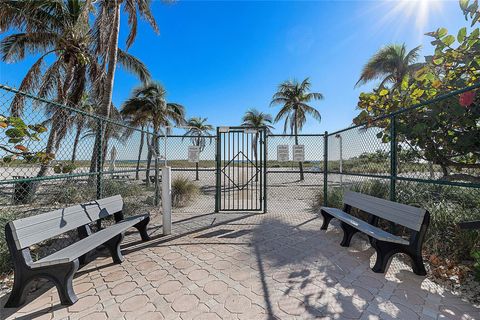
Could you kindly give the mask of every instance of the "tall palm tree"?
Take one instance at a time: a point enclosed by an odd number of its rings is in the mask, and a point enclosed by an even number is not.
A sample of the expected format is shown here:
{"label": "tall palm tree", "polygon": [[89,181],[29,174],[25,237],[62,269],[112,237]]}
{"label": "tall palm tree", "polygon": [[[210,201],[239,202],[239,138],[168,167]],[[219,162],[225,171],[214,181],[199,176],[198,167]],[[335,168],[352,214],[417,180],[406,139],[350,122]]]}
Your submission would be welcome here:
{"label": "tall palm tree", "polygon": [[[194,146],[198,146],[201,153],[205,149],[208,137],[211,144],[212,135],[211,132],[213,130],[213,126],[207,123],[207,118],[196,117],[192,117],[187,121],[186,125],[188,128],[184,136],[191,136],[191,141]],[[196,161],[196,180],[199,181],[199,165]]]}
{"label": "tall palm tree", "polygon": [[[6,36],[0,43],[0,51],[2,60],[9,63],[22,61],[29,54],[39,55],[37,59],[27,72],[19,88],[22,91],[33,93],[40,97],[49,99],[59,103],[74,107],[78,105],[87,86],[93,89],[99,87],[103,80],[105,61],[101,58],[105,55],[99,51],[98,46],[93,46],[93,39],[97,39],[97,34],[92,31],[89,22],[89,15],[94,12],[94,5],[92,0],[58,0],[24,1],[0,0],[0,29],[7,31],[11,29],[13,33]],[[72,124],[69,120],[73,114],[68,110],[47,104],[45,110],[50,119],[51,127],[45,151],[49,153],[55,153]],[[147,81],[150,76],[145,66],[137,59],[129,54],[118,49],[118,60],[125,69],[135,74],[142,80]],[[19,116],[23,112],[25,96],[21,94],[16,94],[10,107],[12,115]],[[48,165],[42,165],[37,176],[44,176],[48,168]],[[92,97],[99,100],[95,94],[98,90],[93,90]],[[107,27],[104,32],[109,32]],[[96,157],[95,151],[92,157]]]}
{"label": "tall palm tree", "polygon": [[382,48],[376,53],[374,54],[363,68],[360,77],[355,86],[359,86],[374,80],[381,80],[379,87],[384,87],[388,84],[392,84],[392,88],[398,88],[401,84],[403,80],[407,75],[411,75],[425,64],[416,62],[419,56],[421,46],[418,46],[407,52],[407,48],[405,44],[391,44]]}
{"label": "tall palm tree", "polygon": [[[242,126],[258,129],[254,136],[251,146],[253,153],[255,159],[257,159],[257,152],[258,152],[257,148],[259,136],[258,130],[265,127],[266,132],[270,133],[273,128],[272,123],[273,123],[273,119],[271,115],[260,111],[254,108],[247,110],[242,118]],[[258,181],[258,175],[256,175],[254,180]]]}
{"label": "tall palm tree", "polygon": [[112,98],[114,79],[117,63],[126,52],[119,49],[119,37],[122,13],[121,11],[122,7],[128,18],[129,32],[126,41],[126,49],[128,50],[135,40],[137,33],[138,18],[141,18],[148,22],[155,32],[159,32],[157,24],[150,9],[151,0],[97,0],[98,8],[98,13],[95,21],[93,30],[94,44],[94,50],[101,58],[101,70],[104,75],[98,89],[102,97],[101,102],[102,115],[109,117]]}
{"label": "tall palm tree", "polygon": [[[137,34],[138,16],[148,22],[154,31],[158,33],[158,28],[150,8],[151,0],[96,0],[97,12],[92,31],[93,52],[99,57],[99,78],[96,83],[92,88],[96,96],[100,102],[100,114],[109,119],[112,110],[111,105],[114,81],[117,63],[121,63],[128,70],[139,71],[140,79],[143,83],[147,83],[151,78],[145,66],[140,67],[139,60],[119,48],[119,37],[121,21],[122,7],[128,18],[128,23],[130,30],[126,42],[126,51],[133,43]],[[97,154],[94,152],[91,159],[90,172],[96,171],[96,160]],[[95,138],[94,147],[96,151],[98,146],[104,138],[99,135]]]}
{"label": "tall palm tree", "polygon": [[[310,92],[311,84],[308,77],[300,83],[297,81],[287,81],[280,84],[277,92],[273,96],[270,105],[283,105],[273,121],[276,123],[285,117],[284,128],[284,132],[286,132],[288,127],[295,138],[295,144],[298,145],[298,133],[303,127],[307,120],[307,114],[320,122],[321,116],[318,110],[308,104],[314,100],[323,100],[323,94],[315,92]],[[304,180],[303,163],[299,161],[300,176],[300,180]]]}
{"label": "tall palm tree", "polygon": [[123,116],[134,116],[137,114],[146,114],[153,128],[153,134],[149,144],[149,150],[147,158],[146,183],[149,185],[149,175],[151,159],[155,153],[155,161],[160,154],[159,150],[158,139],[162,128],[168,132],[171,125],[183,125],[185,122],[185,109],[182,105],[175,103],[166,103],[166,92],[162,85],[156,82],[152,82],[140,86],[133,90],[131,97],[125,101],[120,111]]}

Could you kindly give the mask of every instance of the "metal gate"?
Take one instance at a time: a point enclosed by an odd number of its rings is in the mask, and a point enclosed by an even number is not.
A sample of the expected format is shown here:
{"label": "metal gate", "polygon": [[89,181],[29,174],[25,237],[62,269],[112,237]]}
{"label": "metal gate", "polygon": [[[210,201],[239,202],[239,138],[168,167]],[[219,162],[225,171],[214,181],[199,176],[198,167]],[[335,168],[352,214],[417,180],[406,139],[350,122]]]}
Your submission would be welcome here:
{"label": "metal gate", "polygon": [[265,128],[260,129],[243,127],[217,127],[216,177],[216,192],[215,211],[261,211],[266,212],[266,132]]}

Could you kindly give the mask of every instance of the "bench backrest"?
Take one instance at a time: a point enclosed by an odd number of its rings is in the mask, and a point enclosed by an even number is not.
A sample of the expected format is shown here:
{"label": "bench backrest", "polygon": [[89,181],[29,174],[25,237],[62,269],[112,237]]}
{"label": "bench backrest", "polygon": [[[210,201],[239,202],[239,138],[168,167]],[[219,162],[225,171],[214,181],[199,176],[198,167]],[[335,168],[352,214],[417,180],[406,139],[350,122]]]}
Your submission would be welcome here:
{"label": "bench backrest", "polygon": [[416,231],[419,231],[422,225],[426,211],[425,209],[415,207],[387,200],[382,199],[360,193],[349,191],[344,192],[344,204],[348,205],[374,215],[378,217],[395,223]]}
{"label": "bench backrest", "polygon": [[82,226],[89,224],[99,219],[107,217],[121,211],[123,207],[123,201],[120,195],[116,195],[111,197],[93,201],[91,202],[49,212],[9,222],[17,249],[20,250],[28,247],[32,245],[59,235]]}

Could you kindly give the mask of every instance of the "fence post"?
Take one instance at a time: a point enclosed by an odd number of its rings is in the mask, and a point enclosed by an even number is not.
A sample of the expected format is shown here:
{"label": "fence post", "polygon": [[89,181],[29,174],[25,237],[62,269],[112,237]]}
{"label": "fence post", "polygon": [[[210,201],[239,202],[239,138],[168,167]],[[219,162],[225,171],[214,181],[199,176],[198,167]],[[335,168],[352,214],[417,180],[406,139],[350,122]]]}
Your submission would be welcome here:
{"label": "fence post", "polygon": [[390,201],[396,201],[396,191],[397,169],[397,139],[396,122],[395,115],[390,116],[390,148],[391,152],[390,163]]}
{"label": "fence post", "polygon": [[324,196],[323,205],[326,206],[328,205],[328,131],[325,131],[324,136],[324,158],[323,179],[323,194]]}
{"label": "fence post", "polygon": [[103,136],[104,126],[103,119],[99,118],[98,118],[97,122],[98,128],[97,132],[97,136],[96,138],[98,142],[97,145],[97,159],[96,168],[97,172],[96,191],[96,198],[100,200],[103,196],[103,140]]}
{"label": "fence post", "polygon": [[[172,198],[171,181],[171,167],[165,166],[162,169],[162,219],[163,235],[170,235],[171,233],[172,222],[171,218],[172,210],[172,201],[171,196]],[[158,184],[158,179],[157,182]]]}
{"label": "fence post", "polygon": [[264,175],[263,182],[263,187],[264,189],[263,194],[264,200],[263,198],[264,204],[264,208],[263,213],[267,213],[267,167],[268,147],[267,142],[268,136],[267,131],[265,128],[263,131],[264,140],[263,147],[263,175]]}
{"label": "fence post", "polygon": [[216,183],[215,204],[215,212],[219,212],[220,208],[221,195],[220,190],[221,178],[220,174],[221,158],[221,154],[220,156],[221,151],[220,130],[219,126],[218,128],[217,126],[216,145],[216,153],[215,157],[216,163]]}

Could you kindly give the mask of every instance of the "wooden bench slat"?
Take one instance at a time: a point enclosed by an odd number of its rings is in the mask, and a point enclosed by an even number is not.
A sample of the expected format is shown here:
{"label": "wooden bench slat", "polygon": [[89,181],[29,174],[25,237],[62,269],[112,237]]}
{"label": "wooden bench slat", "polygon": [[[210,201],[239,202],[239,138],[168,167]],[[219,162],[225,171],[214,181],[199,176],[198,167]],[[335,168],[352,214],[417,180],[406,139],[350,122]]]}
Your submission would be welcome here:
{"label": "wooden bench slat", "polygon": [[131,227],[146,218],[146,215],[137,216],[131,217],[99,231],[81,240],[74,243],[69,246],[50,255],[35,262],[30,267],[35,268],[52,265],[71,262],[83,255],[96,248],[101,244],[105,242]]}
{"label": "wooden bench slat", "polygon": [[13,233],[14,240],[18,249],[22,249],[45,240],[49,239],[79,227],[93,222],[99,219],[113,215],[113,213],[122,211],[123,205],[123,201],[120,195],[115,196],[90,202],[90,203],[79,205],[57,210],[34,216],[16,220],[10,223]]}
{"label": "wooden bench slat", "polygon": [[342,210],[336,208],[322,207],[321,210],[323,210],[340,220],[352,226],[366,234],[375,238],[379,240],[408,245],[409,241],[398,236],[391,234],[360,219],[350,215]]}
{"label": "wooden bench slat", "polygon": [[398,203],[351,191],[346,191],[344,195],[344,203],[379,217],[401,225],[416,231],[420,230],[426,210],[424,209]]}

